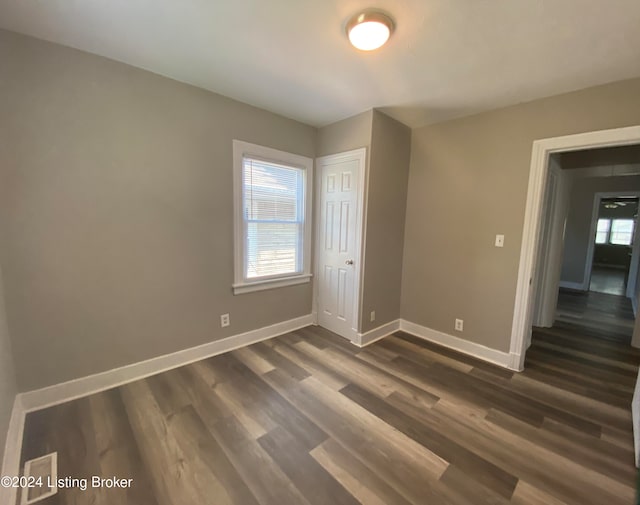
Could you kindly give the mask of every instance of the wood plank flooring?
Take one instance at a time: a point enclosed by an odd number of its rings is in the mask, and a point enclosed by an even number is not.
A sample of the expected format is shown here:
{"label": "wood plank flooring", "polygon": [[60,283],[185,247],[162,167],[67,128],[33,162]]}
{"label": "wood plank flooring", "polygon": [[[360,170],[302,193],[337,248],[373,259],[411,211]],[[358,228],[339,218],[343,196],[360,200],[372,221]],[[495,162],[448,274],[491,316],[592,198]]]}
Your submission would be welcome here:
{"label": "wood plank flooring", "polygon": [[631,300],[623,296],[619,296],[591,291],[585,292],[564,289],[560,289],[558,299],[555,325],[570,330],[575,330],[581,334],[619,342],[628,345],[631,339],[635,322]]}
{"label": "wood plank flooring", "polygon": [[622,269],[593,266],[591,276],[589,287],[589,291],[614,295],[625,296],[627,286],[626,283],[628,272]]}
{"label": "wood plank flooring", "polygon": [[29,414],[26,420],[22,461],[56,450],[59,454],[59,477],[115,476],[134,479],[131,489],[64,489],[41,504],[108,504],[181,505],[190,503],[224,505],[421,505],[428,504],[605,505],[630,504],[634,501],[636,473],[634,465],[630,404],[640,353],[627,346],[590,338],[562,328],[536,332],[524,373],[514,373],[400,333],[361,349],[321,328],[311,327],[95,395]]}

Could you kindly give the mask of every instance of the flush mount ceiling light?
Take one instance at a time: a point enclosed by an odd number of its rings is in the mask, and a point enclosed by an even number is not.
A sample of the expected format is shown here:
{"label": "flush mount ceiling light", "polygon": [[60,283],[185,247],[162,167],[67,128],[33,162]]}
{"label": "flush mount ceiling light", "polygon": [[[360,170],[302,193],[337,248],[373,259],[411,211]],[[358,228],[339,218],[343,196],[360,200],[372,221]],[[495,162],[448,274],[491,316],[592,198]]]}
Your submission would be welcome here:
{"label": "flush mount ceiling light", "polygon": [[382,12],[374,10],[365,10],[353,16],[348,22],[346,26],[346,33],[352,45],[358,49],[365,51],[369,51],[377,49],[386,43],[394,29],[394,25],[393,21],[389,16]]}

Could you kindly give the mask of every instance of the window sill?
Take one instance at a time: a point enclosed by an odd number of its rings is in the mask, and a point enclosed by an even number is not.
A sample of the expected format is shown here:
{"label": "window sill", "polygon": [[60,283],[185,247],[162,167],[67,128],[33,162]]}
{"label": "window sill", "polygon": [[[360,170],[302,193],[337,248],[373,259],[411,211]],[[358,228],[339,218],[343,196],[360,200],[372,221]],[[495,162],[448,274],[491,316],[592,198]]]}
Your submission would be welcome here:
{"label": "window sill", "polygon": [[260,291],[301,284],[310,282],[312,275],[310,274],[303,274],[292,277],[265,280],[248,283],[237,283],[232,286],[234,295],[242,294],[251,292]]}

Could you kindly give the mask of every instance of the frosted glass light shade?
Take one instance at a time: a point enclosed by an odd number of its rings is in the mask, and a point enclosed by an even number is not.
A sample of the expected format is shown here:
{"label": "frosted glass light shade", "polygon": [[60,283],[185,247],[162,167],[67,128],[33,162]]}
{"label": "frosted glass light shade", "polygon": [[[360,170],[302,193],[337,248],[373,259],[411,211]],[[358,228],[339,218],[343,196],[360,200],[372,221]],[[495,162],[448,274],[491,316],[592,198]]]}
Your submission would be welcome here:
{"label": "frosted glass light shade", "polygon": [[347,35],[352,45],[358,49],[365,51],[369,51],[377,49],[386,43],[392,33],[394,25],[390,17],[380,12],[374,11],[365,11],[354,16],[347,24]]}

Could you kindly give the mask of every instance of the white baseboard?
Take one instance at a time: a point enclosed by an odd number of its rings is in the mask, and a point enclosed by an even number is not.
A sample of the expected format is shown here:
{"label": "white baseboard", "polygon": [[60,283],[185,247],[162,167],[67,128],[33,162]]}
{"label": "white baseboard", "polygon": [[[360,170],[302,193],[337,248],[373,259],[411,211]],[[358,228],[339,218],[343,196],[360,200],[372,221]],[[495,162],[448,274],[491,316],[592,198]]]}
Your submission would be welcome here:
{"label": "white baseboard", "polygon": [[559,287],[569,289],[581,291],[587,291],[589,287],[586,287],[584,283],[574,282],[564,281],[560,281],[559,283]]}
{"label": "white baseboard", "polygon": [[516,356],[491,348],[451,335],[416,324],[402,319],[400,322],[400,330],[431,342],[491,363],[513,370],[518,370],[514,365],[516,362]]}
{"label": "white baseboard", "polygon": [[360,347],[364,347],[393,333],[400,329],[400,320],[398,319],[363,333],[358,333],[355,340],[351,342]]}
{"label": "white baseboard", "polygon": [[[18,394],[15,400],[8,431],[1,475],[18,476],[25,418],[27,413],[86,396],[185,365],[293,331],[313,324],[313,314],[286,321],[180,351],[93,375],[76,379],[41,389]],[[0,487],[0,504],[11,504],[16,502],[16,489]]]}
{"label": "white baseboard", "polygon": [[[19,394],[16,398],[9,429],[2,470],[2,475],[18,475],[23,430],[26,413],[69,401],[109,389],[213,356],[268,339],[314,324],[313,314],[301,317],[166,355],[37,390]],[[507,368],[513,369],[513,363],[519,362],[514,356],[497,350],[400,319],[385,324],[362,334],[358,334],[356,345],[363,347],[383,338],[397,331],[401,330],[423,339]],[[0,503],[12,503],[9,489],[0,488]]]}
{"label": "white baseboard", "polygon": [[[9,425],[0,476],[20,476],[20,460],[24,426],[25,412],[20,395],[17,395],[15,399]],[[0,503],[5,504],[15,504],[17,496],[17,489],[0,486]]]}
{"label": "white baseboard", "polygon": [[[509,369],[515,371],[520,372],[524,371],[523,361],[521,361],[521,354],[514,353],[509,354],[510,360],[509,364],[505,367]],[[530,342],[527,350],[531,344]]]}
{"label": "white baseboard", "polygon": [[93,375],[73,380],[41,389],[20,394],[22,405],[26,412],[37,410],[99,392],[191,363],[299,329],[314,323],[312,314],[297,318],[197,346]]}

